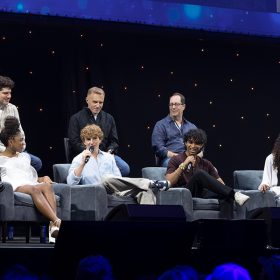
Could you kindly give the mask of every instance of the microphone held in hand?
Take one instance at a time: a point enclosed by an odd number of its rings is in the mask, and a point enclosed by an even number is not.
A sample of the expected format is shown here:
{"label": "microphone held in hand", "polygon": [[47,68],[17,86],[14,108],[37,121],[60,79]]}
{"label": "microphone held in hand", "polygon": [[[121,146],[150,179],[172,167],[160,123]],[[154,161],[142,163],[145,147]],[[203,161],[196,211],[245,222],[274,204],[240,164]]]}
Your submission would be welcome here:
{"label": "microphone held in hand", "polygon": [[[94,150],[94,146],[90,146],[89,149],[90,152],[92,153]],[[91,156],[86,156],[85,160],[85,164],[86,163],[89,161],[90,157]]]}
{"label": "microphone held in hand", "polygon": [[192,168],[192,162],[189,162],[186,169],[187,173],[188,171],[189,173]]}

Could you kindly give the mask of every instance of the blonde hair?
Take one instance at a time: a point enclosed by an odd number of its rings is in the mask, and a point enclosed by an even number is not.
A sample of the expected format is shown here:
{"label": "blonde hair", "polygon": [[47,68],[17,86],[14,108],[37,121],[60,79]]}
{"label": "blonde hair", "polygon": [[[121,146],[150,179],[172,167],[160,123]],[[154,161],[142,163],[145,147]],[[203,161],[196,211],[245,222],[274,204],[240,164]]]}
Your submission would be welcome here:
{"label": "blonde hair", "polygon": [[87,93],[87,97],[88,96],[94,93],[97,94],[106,96],[105,95],[105,93],[103,89],[98,87],[91,87],[93,88],[89,88]]}
{"label": "blonde hair", "polygon": [[85,139],[90,138],[94,138],[98,137],[101,140],[103,140],[103,133],[101,129],[98,125],[92,124],[93,125],[88,125],[86,126],[81,130],[80,137],[83,143]]}

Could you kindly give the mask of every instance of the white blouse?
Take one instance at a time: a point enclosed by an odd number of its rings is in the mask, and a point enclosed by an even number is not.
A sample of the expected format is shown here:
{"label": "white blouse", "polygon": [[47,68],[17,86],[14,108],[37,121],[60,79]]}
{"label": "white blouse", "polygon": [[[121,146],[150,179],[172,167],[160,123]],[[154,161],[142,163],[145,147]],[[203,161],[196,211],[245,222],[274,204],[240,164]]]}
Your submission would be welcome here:
{"label": "white blouse", "polygon": [[12,157],[0,156],[0,169],[1,179],[3,182],[7,182],[11,184],[14,191],[18,187],[24,185],[34,185],[38,184],[38,175],[35,169],[30,165],[31,160],[30,157],[27,153],[23,152],[16,155],[18,156]]}

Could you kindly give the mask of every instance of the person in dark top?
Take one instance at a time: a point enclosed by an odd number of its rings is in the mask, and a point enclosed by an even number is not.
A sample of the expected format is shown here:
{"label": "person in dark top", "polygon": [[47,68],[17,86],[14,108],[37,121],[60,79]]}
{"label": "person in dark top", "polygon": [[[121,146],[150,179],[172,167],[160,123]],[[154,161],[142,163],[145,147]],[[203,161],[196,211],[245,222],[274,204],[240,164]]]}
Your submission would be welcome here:
{"label": "person in dark top", "polygon": [[93,87],[88,90],[86,101],[89,106],[84,108],[72,116],[69,123],[68,134],[71,150],[74,155],[81,153],[84,149],[83,143],[81,142],[80,133],[83,128],[87,125],[92,124],[96,124],[103,130],[104,136],[102,143],[100,145],[100,149],[104,151],[109,153],[114,154],[116,163],[121,172],[122,176],[128,176],[130,172],[130,168],[128,164],[120,157],[116,155],[119,146],[118,139],[117,131],[115,121],[112,115],[102,110],[103,105],[105,97],[105,93],[103,89],[97,87]]}
{"label": "person in dark top", "polygon": [[220,177],[216,169],[210,161],[204,158],[199,157],[198,155],[205,147],[207,140],[206,133],[201,129],[190,129],[184,136],[185,152],[177,155],[171,158],[168,164],[166,174],[166,179],[170,182],[172,187],[187,187],[191,192],[193,197],[208,198],[228,199],[231,201],[235,200],[239,205],[243,205],[250,197],[240,192],[236,192],[230,187],[226,185]]}

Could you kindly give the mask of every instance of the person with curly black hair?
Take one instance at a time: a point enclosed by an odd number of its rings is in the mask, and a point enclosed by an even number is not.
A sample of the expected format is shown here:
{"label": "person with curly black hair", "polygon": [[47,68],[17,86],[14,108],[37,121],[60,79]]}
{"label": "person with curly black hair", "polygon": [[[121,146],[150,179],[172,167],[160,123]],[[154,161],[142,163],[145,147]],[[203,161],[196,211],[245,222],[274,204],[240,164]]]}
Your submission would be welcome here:
{"label": "person with curly black hair", "polygon": [[259,187],[260,191],[264,192],[268,190],[274,191],[277,195],[280,195],[280,189],[279,191],[280,183],[280,133],[279,135],[275,141],[274,144],[271,154],[270,154],[266,157],[262,181]]}
{"label": "person with curly black hair", "polygon": [[201,129],[190,129],[184,136],[185,152],[179,154],[171,158],[167,166],[166,179],[170,182],[172,187],[187,187],[191,192],[193,197],[208,198],[215,198],[227,200],[231,203],[234,199],[239,205],[243,205],[250,197],[240,192],[236,192],[230,187],[225,184],[218,174],[217,170],[209,160],[199,157],[198,155],[205,147],[207,140],[207,134]]}
{"label": "person with curly black hair", "polygon": [[17,118],[13,116],[8,116],[5,120],[3,129],[0,134],[0,139],[6,148],[3,152],[0,152],[0,168],[1,180],[11,184],[14,191],[31,195],[33,201],[38,211],[50,221],[50,227],[49,229],[51,238],[56,238],[58,233],[61,221],[57,216],[56,209],[56,203],[55,196],[52,185],[52,181],[49,176],[38,177],[36,170],[31,165],[31,161],[30,156],[26,153],[21,153],[25,145],[24,137],[20,129],[20,124]]}

